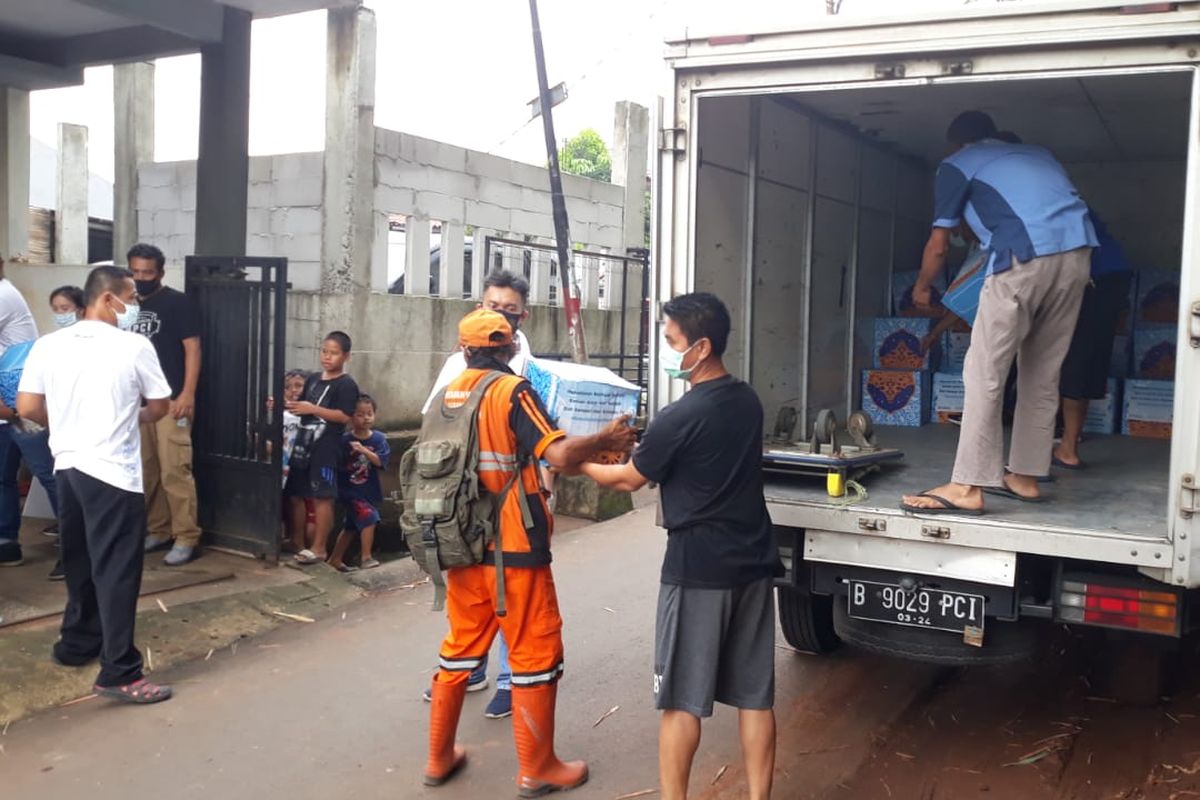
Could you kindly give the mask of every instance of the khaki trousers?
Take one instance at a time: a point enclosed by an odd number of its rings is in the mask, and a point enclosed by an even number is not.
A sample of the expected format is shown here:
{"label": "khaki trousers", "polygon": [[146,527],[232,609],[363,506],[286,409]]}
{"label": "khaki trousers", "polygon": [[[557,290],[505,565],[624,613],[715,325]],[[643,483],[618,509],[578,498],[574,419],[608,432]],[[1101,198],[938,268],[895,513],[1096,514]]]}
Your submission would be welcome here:
{"label": "khaki trousers", "polygon": [[1017,399],[1008,467],[1016,474],[1039,476],[1049,473],[1054,427],[1059,401],[1059,381],[1062,363],[1070,345],[1090,271],[1091,248],[1086,247],[1021,263],[1014,259],[1012,269],[986,278],[964,367],[965,398],[959,442],[952,480],[956,483],[977,486],[1002,486],[1004,474],[1002,413],[1004,388],[1015,356],[1018,368]]}
{"label": "khaki trousers", "polygon": [[154,424],[141,424],[141,450],[148,531],[151,535],[173,537],[176,544],[194,547],[199,544],[201,534],[197,520],[197,502],[192,463],[191,424],[181,428],[177,421],[168,415]]}

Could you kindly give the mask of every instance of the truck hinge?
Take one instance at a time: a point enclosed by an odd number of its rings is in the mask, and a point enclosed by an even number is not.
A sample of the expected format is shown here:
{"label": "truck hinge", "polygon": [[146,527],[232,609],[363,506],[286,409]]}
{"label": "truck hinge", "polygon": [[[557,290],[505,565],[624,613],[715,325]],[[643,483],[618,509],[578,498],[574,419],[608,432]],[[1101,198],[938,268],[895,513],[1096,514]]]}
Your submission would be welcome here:
{"label": "truck hinge", "polygon": [[676,127],[664,128],[659,131],[659,142],[658,147],[661,152],[670,152],[676,154],[683,154],[686,150],[686,127]]}
{"label": "truck hinge", "polygon": [[1189,336],[1190,346],[1194,348],[1200,348],[1200,300],[1192,303],[1190,307],[1189,326]]}
{"label": "truck hinge", "polygon": [[877,64],[875,67],[875,78],[879,80],[884,80],[901,79],[905,77],[906,71],[906,66],[902,63],[892,63],[890,64]]}
{"label": "truck hinge", "polygon": [[1179,511],[1181,516],[1186,519],[1190,519],[1197,510],[1197,489],[1195,476],[1190,473],[1186,473],[1182,476],[1179,503]]}
{"label": "truck hinge", "polygon": [[944,62],[942,65],[942,72],[946,75],[970,75],[973,71],[973,61],[969,60]]}

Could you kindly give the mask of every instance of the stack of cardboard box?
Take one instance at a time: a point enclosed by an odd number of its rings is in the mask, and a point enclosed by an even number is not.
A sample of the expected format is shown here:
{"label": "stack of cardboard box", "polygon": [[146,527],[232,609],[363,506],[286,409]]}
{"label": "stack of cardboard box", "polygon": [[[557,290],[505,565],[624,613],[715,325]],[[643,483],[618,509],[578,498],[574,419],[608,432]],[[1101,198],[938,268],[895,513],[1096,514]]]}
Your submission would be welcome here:
{"label": "stack of cardboard box", "polygon": [[1171,433],[1179,296],[1179,272],[1144,270],[1137,274],[1135,297],[1132,307],[1130,378],[1124,382],[1124,394],[1121,417],[1121,433],[1133,436],[1170,439]]}

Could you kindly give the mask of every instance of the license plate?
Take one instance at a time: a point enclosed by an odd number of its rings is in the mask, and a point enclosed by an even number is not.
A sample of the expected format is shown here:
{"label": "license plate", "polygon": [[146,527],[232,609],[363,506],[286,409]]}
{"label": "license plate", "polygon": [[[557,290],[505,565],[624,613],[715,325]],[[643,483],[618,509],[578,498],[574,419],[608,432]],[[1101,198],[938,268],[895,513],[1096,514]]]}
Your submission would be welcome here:
{"label": "license plate", "polygon": [[863,581],[848,580],[848,614],[855,618],[908,626],[962,633],[968,628],[984,629],[984,596],[950,591],[921,588],[906,590],[897,585]]}

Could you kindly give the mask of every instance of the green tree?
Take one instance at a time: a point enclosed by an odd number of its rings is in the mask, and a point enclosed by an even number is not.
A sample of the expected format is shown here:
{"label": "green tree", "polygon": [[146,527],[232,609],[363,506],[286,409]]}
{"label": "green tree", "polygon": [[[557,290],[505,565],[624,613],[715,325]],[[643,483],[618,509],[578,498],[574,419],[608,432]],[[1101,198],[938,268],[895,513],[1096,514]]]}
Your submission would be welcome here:
{"label": "green tree", "polygon": [[611,181],[612,169],[611,158],[607,147],[598,133],[593,129],[585,129],[576,136],[567,140],[559,152],[560,170],[564,172],[606,182]]}

